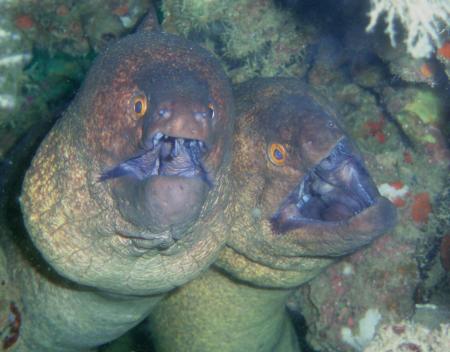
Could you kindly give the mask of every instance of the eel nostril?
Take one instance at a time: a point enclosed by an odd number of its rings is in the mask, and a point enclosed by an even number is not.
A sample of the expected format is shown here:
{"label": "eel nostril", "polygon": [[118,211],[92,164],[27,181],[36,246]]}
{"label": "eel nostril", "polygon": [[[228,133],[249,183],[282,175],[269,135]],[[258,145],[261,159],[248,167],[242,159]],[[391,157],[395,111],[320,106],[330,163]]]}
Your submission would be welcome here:
{"label": "eel nostril", "polygon": [[195,120],[200,122],[201,121],[205,120],[208,116],[209,115],[205,112],[195,112],[194,115]]}
{"label": "eel nostril", "polygon": [[158,112],[158,116],[162,118],[166,119],[170,118],[172,114],[171,110],[167,109],[160,109]]}

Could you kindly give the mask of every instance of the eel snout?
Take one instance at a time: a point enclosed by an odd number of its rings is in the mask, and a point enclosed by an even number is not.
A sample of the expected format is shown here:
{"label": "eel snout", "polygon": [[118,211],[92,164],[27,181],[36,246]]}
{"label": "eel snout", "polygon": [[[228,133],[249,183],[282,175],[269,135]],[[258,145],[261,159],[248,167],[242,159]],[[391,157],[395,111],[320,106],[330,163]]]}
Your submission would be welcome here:
{"label": "eel snout", "polygon": [[[185,137],[181,134],[172,135],[157,129],[142,141],[140,151],[134,156],[101,173],[99,181],[104,181],[119,178],[113,187],[121,214],[133,224],[138,226],[139,231],[125,234],[124,231],[119,231],[122,235],[131,239],[136,247],[148,249],[155,248],[165,248],[183,237],[189,227],[198,216],[204,203],[206,194],[213,184],[213,179],[204,163],[204,158],[208,156],[209,146],[205,140]],[[149,235],[142,235],[149,231]]]}
{"label": "eel snout", "polygon": [[315,255],[340,255],[348,253],[370,242],[395,224],[396,214],[394,206],[379,194],[376,186],[365,167],[363,161],[350,142],[347,137],[342,137],[328,155],[307,171],[293,191],[286,197],[270,220],[274,232],[278,234],[293,236],[298,244],[313,245]]}

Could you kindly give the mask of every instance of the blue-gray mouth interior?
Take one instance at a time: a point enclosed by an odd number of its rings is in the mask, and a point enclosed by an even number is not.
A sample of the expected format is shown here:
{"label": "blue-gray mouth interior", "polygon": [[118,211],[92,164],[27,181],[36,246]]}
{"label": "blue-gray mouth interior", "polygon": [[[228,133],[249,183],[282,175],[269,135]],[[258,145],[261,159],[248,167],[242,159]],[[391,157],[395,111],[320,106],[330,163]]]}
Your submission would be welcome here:
{"label": "blue-gray mouth interior", "polygon": [[143,181],[153,176],[179,176],[189,178],[198,177],[204,180],[208,185],[212,185],[211,181],[202,160],[207,150],[206,144],[202,141],[194,139],[188,139],[168,136],[158,131],[149,141],[143,151],[111,168],[102,172],[99,177],[99,181],[104,181],[125,176],[131,176]]}
{"label": "blue-gray mouth interior", "polygon": [[308,224],[320,222],[337,222],[344,221],[358,214],[375,203],[378,193],[376,186],[372,180],[360,157],[352,153],[352,147],[347,138],[343,138],[337,144],[329,155],[309,170],[292,192],[286,197],[270,220],[275,232],[282,233]]}

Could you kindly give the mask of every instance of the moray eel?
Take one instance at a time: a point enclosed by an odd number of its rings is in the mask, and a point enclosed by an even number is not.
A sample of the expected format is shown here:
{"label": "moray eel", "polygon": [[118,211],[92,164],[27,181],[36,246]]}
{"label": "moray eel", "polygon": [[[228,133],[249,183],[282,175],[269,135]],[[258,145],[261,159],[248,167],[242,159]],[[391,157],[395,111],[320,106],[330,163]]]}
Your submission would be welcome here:
{"label": "moray eel", "polygon": [[230,84],[219,63],[209,52],[190,42],[170,34],[150,30],[150,26],[144,24],[139,31],[116,42],[96,59],[75,99],[39,147],[25,176],[20,201],[25,226],[42,259],[28,261],[27,256],[8,249],[8,282],[17,287],[21,293],[22,326],[19,339],[14,347],[21,351],[85,351],[115,338],[144,319],[160,295],[192,279],[215,259],[228,233],[224,211],[229,193],[227,175],[229,168],[234,109]]}
{"label": "moray eel", "polygon": [[396,221],[396,211],[392,204],[380,195],[364,164],[363,159],[350,138],[344,133],[326,100],[296,79],[283,78],[253,80],[238,87],[235,92],[237,109],[237,127],[235,131],[231,172],[233,193],[230,202],[230,215],[233,219],[231,233],[226,246],[212,268],[202,276],[171,294],[152,312],[150,326],[157,351],[294,351],[299,350],[293,327],[285,310],[285,302],[292,289],[311,279],[336,260],[363,247],[394,226]]}

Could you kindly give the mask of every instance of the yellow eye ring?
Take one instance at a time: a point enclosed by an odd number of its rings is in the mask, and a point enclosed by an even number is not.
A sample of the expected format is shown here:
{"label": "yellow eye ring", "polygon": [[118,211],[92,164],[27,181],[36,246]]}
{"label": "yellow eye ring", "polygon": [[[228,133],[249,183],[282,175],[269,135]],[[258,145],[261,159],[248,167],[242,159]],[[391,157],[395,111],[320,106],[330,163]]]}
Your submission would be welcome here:
{"label": "yellow eye ring", "polygon": [[135,115],[135,116],[140,117],[144,116],[147,110],[147,98],[143,95],[137,95],[132,98],[132,109]]}
{"label": "yellow eye ring", "polygon": [[287,154],[285,147],[281,144],[275,143],[271,143],[268,148],[267,153],[270,161],[274,164],[278,166],[280,166],[284,164],[286,160]]}

